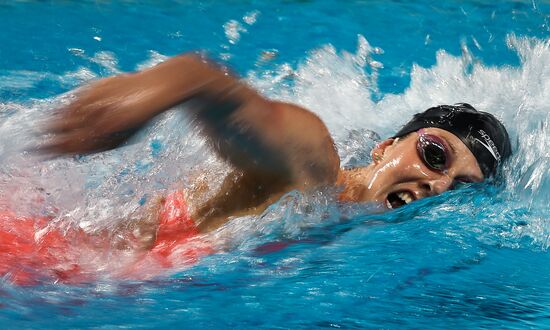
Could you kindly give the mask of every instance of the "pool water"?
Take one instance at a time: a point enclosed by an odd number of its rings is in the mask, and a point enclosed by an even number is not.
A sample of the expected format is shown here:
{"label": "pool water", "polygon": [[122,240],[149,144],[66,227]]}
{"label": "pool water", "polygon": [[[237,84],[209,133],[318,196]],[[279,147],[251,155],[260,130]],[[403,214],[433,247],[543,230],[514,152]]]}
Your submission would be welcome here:
{"label": "pool water", "polygon": [[67,92],[88,81],[113,74],[145,68],[184,51],[204,50],[212,57],[229,64],[242,77],[269,97],[298,103],[320,115],[335,138],[344,166],[366,164],[375,142],[394,133],[412,114],[435,104],[467,102],[502,119],[509,130],[515,151],[497,182],[471,185],[381,215],[373,205],[338,205],[329,190],[307,195],[291,192],[258,217],[237,218],[210,236],[224,251],[201,259],[195,266],[173,269],[147,280],[121,280],[109,276],[109,267],[117,263],[115,256],[98,262],[98,280],[75,285],[46,282],[31,286],[14,286],[8,276],[0,281],[0,328],[9,328],[301,328],[550,328],[550,210],[547,197],[550,192],[550,21],[549,1],[346,1],[179,1],[83,1],[17,1],[0,3],[0,206],[25,215],[50,215],[58,225],[77,225],[87,231],[110,230],[122,219],[138,214],[148,200],[177,187],[191,188],[200,179],[215,187],[228,168],[211,153],[191,121],[177,108],[158,119],[121,149],[91,156],[49,159],[31,152],[43,140],[40,124],[71,96]]}

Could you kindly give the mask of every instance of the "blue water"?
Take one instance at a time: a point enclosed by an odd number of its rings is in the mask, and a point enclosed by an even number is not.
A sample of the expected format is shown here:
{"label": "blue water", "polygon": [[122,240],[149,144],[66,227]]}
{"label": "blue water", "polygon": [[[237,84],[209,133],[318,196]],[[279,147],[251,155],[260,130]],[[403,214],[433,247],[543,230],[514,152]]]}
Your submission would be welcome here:
{"label": "blue water", "polygon": [[[334,136],[345,165],[365,163],[377,135],[387,136],[415,112],[437,103],[468,102],[501,118],[509,128],[515,151],[500,182],[470,186],[384,214],[376,214],[369,205],[337,205],[326,191],[310,197],[293,192],[259,217],[237,218],[213,236],[224,244],[225,252],[206,257],[195,266],[149,281],[122,281],[109,278],[74,286],[49,283],[28,287],[13,286],[6,278],[0,284],[0,328],[114,328],[125,327],[238,328],[508,328],[550,328],[550,209],[546,200],[550,190],[549,150],[550,48],[550,4],[546,1],[467,1],[346,1],[206,1],[80,2],[42,1],[2,2],[0,11],[0,196],[25,214],[56,212],[59,222],[79,223],[83,228],[108,228],[156,193],[178,185],[191,186],[197,170],[217,178],[226,170],[178,113],[168,113],[125,148],[101,155],[72,159],[38,159],[24,150],[36,138],[40,120],[63,101],[64,93],[91,79],[150,66],[167,56],[200,49],[227,63],[250,83],[269,96],[302,104],[322,116]],[[32,203],[37,196],[46,201],[38,207]],[[278,251],[268,249],[275,243],[283,244]]]}

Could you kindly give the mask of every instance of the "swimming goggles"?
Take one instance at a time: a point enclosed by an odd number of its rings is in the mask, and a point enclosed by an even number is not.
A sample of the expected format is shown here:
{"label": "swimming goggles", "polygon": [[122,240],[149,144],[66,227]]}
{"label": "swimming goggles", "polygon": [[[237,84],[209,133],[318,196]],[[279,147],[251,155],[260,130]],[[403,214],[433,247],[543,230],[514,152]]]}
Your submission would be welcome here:
{"label": "swimming goggles", "polygon": [[433,170],[444,173],[449,167],[449,163],[450,159],[447,145],[442,138],[425,132],[422,128],[417,132],[419,136],[417,143],[417,150],[420,157],[426,166]]}

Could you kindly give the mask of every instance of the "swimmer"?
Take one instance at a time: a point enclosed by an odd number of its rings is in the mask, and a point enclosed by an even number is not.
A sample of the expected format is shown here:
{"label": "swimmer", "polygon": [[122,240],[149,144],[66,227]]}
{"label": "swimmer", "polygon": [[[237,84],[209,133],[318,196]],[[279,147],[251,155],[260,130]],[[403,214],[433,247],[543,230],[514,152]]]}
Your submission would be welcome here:
{"label": "swimmer", "polygon": [[313,113],[297,105],[269,100],[221,67],[197,55],[184,54],[170,59],[154,67],[138,72],[101,79],[78,91],[75,100],[61,110],[59,116],[50,122],[48,130],[52,137],[43,150],[57,154],[93,153],[117,147],[158,114],[182,103],[189,104],[185,108],[200,125],[203,133],[219,156],[230,163],[233,169],[214,196],[194,209],[192,216],[201,233],[209,232],[223,225],[230,217],[261,213],[269,205],[291,190],[309,191],[325,187],[336,186],[339,192],[338,199],[343,202],[372,202],[389,209],[395,209],[420,199],[440,194],[462,183],[480,182],[496,174],[500,165],[511,153],[509,138],[504,126],[491,114],[478,111],[468,104],[444,105],[434,107],[418,114],[393,136],[378,144],[372,151],[372,161],[368,166],[350,169],[341,168],[337,150],[325,124]]}

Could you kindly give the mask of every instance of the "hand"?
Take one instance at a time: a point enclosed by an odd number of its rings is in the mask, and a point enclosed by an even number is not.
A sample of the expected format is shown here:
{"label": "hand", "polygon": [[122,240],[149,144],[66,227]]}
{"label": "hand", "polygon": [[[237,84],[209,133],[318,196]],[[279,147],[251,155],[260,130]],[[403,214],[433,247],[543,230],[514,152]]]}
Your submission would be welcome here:
{"label": "hand", "polygon": [[[235,86],[244,87],[238,81],[220,69],[199,57],[192,54],[174,57],[156,66],[136,73],[117,76],[100,80],[81,90],[74,101],[60,111],[47,128],[47,132],[53,135],[51,141],[40,149],[58,154],[69,153],[89,153],[114,148],[126,140],[154,116],[176,105],[198,96],[203,104],[215,103],[219,104],[223,103],[220,99],[228,90],[235,91]],[[245,88],[241,88],[241,94],[256,94]]]}
{"label": "hand", "polygon": [[128,74],[102,79],[97,81],[77,92],[76,99],[60,110],[52,119],[47,127],[46,132],[52,134],[52,138],[46,145],[41,147],[43,151],[60,154],[90,153],[114,148],[124,142],[136,132],[149,120],[157,114],[150,101],[152,95],[155,91],[155,86],[151,86],[146,79],[138,74]]}

